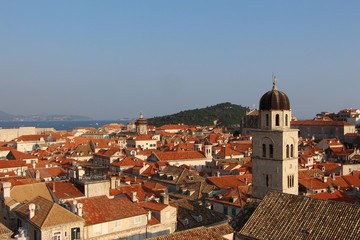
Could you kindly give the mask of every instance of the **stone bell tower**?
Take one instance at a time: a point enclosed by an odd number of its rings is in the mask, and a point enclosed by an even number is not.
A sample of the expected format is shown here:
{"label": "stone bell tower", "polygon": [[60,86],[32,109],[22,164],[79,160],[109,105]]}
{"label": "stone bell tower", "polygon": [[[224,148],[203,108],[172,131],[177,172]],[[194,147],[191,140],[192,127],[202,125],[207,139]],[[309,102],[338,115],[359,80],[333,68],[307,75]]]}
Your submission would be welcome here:
{"label": "stone bell tower", "polygon": [[147,126],[148,124],[147,119],[144,118],[142,113],[140,113],[140,115],[136,122],[135,123],[136,127],[136,131],[138,135],[147,134]]}
{"label": "stone bell tower", "polygon": [[253,167],[253,197],[262,198],[270,191],[275,191],[298,195],[298,129],[290,129],[291,112],[289,99],[286,94],[278,90],[276,86],[276,79],[274,76],[272,90],[264,94],[260,100],[259,113],[260,128],[253,131],[253,155],[252,159]]}

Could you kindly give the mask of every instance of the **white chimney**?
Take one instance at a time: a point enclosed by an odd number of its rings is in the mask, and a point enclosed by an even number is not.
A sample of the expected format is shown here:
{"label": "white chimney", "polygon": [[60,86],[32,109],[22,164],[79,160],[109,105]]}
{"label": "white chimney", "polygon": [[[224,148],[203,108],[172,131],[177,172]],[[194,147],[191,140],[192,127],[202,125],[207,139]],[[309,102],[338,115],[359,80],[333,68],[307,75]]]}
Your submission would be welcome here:
{"label": "white chimney", "polygon": [[32,204],[29,204],[29,219],[31,219],[35,216],[35,212],[36,206],[34,203],[30,203]]}
{"label": "white chimney", "polygon": [[164,204],[168,205],[169,203],[169,197],[168,193],[164,192],[162,193],[161,194],[161,203]]}
{"label": "white chimney", "polygon": [[78,216],[82,217],[83,215],[83,204],[81,203],[79,203],[75,206],[77,206],[77,212]]}
{"label": "white chimney", "polygon": [[132,202],[137,202],[138,201],[137,196],[137,192],[131,192],[131,198]]}
{"label": "white chimney", "polygon": [[148,216],[147,217],[149,222],[151,219],[151,213],[153,212],[149,211],[148,212]]}
{"label": "white chimney", "polygon": [[73,200],[73,202],[71,206],[71,211],[76,214],[77,212],[77,201],[75,200]]}
{"label": "white chimney", "polygon": [[2,183],[3,187],[3,198],[10,197],[11,183],[9,182],[4,182]]}
{"label": "white chimney", "polygon": [[116,183],[116,177],[111,177],[110,180],[110,187],[111,189],[115,189],[116,188],[115,184],[116,186],[115,181]]}
{"label": "white chimney", "polygon": [[37,170],[35,172],[35,178],[36,180],[40,180],[40,172],[41,171]]}

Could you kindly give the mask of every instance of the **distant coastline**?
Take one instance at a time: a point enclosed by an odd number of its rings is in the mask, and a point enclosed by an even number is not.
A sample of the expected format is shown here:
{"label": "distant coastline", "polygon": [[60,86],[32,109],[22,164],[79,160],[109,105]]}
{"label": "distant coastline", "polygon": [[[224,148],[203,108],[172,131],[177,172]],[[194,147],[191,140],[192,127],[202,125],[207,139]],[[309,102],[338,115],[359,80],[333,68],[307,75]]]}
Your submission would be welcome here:
{"label": "distant coastline", "polygon": [[104,125],[111,123],[118,123],[126,125],[129,121],[119,120],[88,120],[84,121],[0,121],[0,128],[12,128],[27,127],[48,128],[54,128],[57,130],[71,130],[77,127],[91,127],[98,128]]}

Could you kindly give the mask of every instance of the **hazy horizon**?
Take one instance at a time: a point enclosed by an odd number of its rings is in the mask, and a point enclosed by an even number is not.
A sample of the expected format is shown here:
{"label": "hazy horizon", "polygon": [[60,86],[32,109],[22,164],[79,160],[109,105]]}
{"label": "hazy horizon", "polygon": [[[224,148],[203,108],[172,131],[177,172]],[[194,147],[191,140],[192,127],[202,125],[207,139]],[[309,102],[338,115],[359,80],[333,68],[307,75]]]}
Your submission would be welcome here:
{"label": "hazy horizon", "polygon": [[250,1],[204,1],[109,1],[98,1],[1,1],[0,6],[0,53],[0,76],[2,84],[0,92],[0,110],[15,115],[26,115],[46,113],[89,116],[95,120],[127,118],[136,118],[141,111],[146,118],[172,114],[184,110],[200,108],[225,102],[258,108],[260,97],[272,87],[272,72],[278,77],[277,86],[289,96],[293,115],[301,119],[312,118],[321,111],[336,112],[345,108],[360,108],[357,98],[360,85],[360,30],[359,1]]}

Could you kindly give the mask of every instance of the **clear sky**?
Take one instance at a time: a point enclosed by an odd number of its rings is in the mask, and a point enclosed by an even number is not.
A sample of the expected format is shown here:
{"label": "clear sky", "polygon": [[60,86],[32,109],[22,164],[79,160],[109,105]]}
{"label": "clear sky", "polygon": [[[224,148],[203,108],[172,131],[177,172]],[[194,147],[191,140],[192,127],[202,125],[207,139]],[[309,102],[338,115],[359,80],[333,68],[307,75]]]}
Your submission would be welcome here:
{"label": "clear sky", "polygon": [[0,0],[0,110],[13,114],[27,114],[50,113],[86,115],[96,119],[117,119],[121,117],[137,117],[141,110],[145,117],[159,116],[189,109],[204,107],[225,102],[258,107],[259,98],[272,87],[272,71],[278,76],[278,88],[289,96],[294,115],[300,118],[311,118],[317,113],[323,111],[335,112],[344,108],[360,108],[360,1],[308,0],[304,1],[230,0],[188,0],[174,1],[164,0],[92,1],[88,0],[50,1],[10,1]]}

